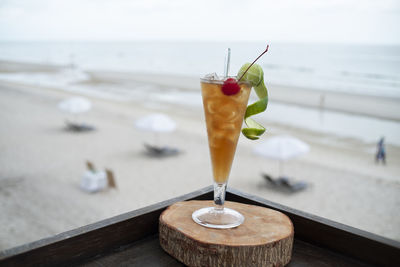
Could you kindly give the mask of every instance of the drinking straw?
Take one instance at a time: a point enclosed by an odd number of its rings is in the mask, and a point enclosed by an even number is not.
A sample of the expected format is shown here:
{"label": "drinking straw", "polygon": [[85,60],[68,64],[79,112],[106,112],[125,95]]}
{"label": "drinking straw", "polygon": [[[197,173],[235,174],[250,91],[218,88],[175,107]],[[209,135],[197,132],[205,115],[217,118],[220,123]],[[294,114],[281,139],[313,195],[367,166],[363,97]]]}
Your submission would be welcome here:
{"label": "drinking straw", "polygon": [[230,58],[231,50],[229,47],[227,51],[225,66],[224,71],[224,76],[227,77],[228,77],[230,64]]}

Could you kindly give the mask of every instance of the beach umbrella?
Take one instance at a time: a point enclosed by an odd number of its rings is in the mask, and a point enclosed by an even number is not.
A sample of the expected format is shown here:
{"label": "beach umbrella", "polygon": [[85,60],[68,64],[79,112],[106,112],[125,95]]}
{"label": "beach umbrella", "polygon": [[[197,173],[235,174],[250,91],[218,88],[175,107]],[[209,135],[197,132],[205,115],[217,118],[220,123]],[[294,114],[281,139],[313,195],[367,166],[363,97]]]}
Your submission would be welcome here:
{"label": "beach umbrella", "polygon": [[58,104],[58,108],[63,111],[73,114],[76,114],[86,112],[90,110],[91,108],[91,102],[87,99],[83,97],[73,97],[62,101]]}
{"label": "beach umbrella", "polygon": [[298,139],[290,136],[284,135],[286,136],[278,136],[272,137],[262,143],[258,144],[254,151],[257,154],[268,158],[280,160],[287,160],[301,155],[309,152],[309,145]]}
{"label": "beach umbrella", "polygon": [[163,132],[165,133],[174,131],[176,128],[176,123],[168,116],[164,114],[156,113],[155,114],[151,114],[136,120],[135,125],[138,129],[144,130],[146,131],[158,133]]}
{"label": "beach umbrella", "polygon": [[173,132],[176,128],[176,124],[174,120],[173,120],[168,116],[164,114],[159,113],[155,113],[143,117],[137,120],[136,120],[135,124],[136,128],[149,132],[152,132],[154,135],[154,143],[156,146],[159,142],[159,138],[158,134],[161,133],[166,133]]}
{"label": "beach umbrella", "polygon": [[279,171],[281,176],[283,169],[283,162],[309,152],[310,149],[309,145],[298,139],[291,136],[285,135],[277,136],[270,138],[264,142],[257,145],[254,150],[255,154],[268,158],[274,159],[279,161]]}

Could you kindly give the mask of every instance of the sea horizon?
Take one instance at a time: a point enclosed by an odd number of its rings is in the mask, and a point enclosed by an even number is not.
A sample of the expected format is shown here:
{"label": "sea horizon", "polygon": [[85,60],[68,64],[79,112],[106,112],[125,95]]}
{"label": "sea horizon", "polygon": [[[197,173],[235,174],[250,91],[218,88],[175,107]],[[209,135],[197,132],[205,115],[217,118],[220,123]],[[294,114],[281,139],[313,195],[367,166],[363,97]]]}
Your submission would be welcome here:
{"label": "sea horizon", "polygon": [[[94,70],[133,72],[141,72],[185,75],[202,77],[206,74],[214,72],[223,74],[227,47],[231,47],[231,74],[235,73],[243,63],[252,61],[265,47],[265,42],[228,42],[160,41],[138,41],[120,42],[88,41],[32,41],[26,42],[12,41],[8,42],[0,41],[0,60],[45,64],[72,65],[83,71]],[[331,44],[293,43],[271,42],[269,52],[257,62],[264,68],[266,80],[273,84],[323,90],[400,98],[400,45],[389,46],[385,45]]]}

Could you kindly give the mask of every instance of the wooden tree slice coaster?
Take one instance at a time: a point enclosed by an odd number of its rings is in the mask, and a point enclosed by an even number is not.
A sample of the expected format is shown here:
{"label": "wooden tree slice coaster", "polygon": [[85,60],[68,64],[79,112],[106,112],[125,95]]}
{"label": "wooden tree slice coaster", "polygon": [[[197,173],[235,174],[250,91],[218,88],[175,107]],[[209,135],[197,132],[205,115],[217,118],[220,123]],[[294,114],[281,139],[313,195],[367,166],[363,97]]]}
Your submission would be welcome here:
{"label": "wooden tree slice coaster", "polygon": [[167,208],[161,215],[159,221],[159,231],[160,245],[165,251],[178,260],[189,266],[283,266],[289,263],[291,258],[294,232],[293,225],[289,218],[280,212],[266,208],[233,202],[225,202],[225,206],[241,213],[245,218],[244,223],[238,227],[230,229],[213,229],[204,227],[194,222],[191,214],[198,209],[215,205],[210,201],[186,201],[176,203]]}

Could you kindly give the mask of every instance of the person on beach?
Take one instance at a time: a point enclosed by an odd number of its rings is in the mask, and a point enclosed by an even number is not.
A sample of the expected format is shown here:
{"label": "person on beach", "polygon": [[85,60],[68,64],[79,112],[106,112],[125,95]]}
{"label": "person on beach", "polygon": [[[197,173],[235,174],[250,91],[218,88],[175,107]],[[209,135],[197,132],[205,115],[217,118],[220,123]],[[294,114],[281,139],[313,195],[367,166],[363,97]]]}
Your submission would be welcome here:
{"label": "person on beach", "polygon": [[378,141],[377,148],[376,159],[376,163],[379,163],[379,161],[382,161],[383,164],[386,164],[386,156],[384,142],[384,137],[383,137]]}

